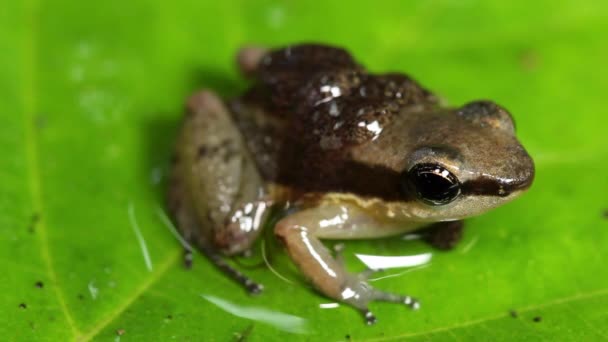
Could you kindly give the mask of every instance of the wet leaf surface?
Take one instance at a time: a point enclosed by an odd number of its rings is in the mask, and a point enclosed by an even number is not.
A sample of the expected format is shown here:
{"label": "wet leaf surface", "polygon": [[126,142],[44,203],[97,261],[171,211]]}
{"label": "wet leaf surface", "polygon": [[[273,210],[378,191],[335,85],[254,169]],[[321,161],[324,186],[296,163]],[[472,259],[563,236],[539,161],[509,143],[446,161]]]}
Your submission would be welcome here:
{"label": "wet leaf surface", "polygon": [[[87,2],[6,1],[0,14],[0,101],[2,157],[0,161],[0,266],[5,271],[0,286],[0,335],[12,340],[263,340],[284,339],[381,341],[386,340],[596,340],[608,338],[608,274],[604,265],[608,256],[608,176],[608,144],[604,109],[608,80],[606,35],[608,31],[607,8],[603,2],[545,1],[483,2],[479,1],[371,2],[354,8],[342,2],[285,3],[273,1],[201,2],[124,1]],[[355,311],[342,306],[334,308],[304,285],[280,252],[268,253],[278,272],[295,283],[285,282],[265,267],[255,267],[262,259],[242,260],[251,276],[265,284],[268,291],[252,299],[198,256],[191,271],[182,268],[180,246],[158,215],[162,196],[162,186],[184,98],[196,88],[210,87],[225,95],[238,93],[246,84],[236,76],[232,54],[244,43],[278,45],[301,41],[322,41],[346,46],[373,71],[405,71],[455,105],[479,98],[491,98],[513,111],[519,136],[537,162],[537,178],[531,191],[520,200],[468,222],[463,242],[452,252],[435,252],[419,241],[390,240],[348,242],[346,252],[351,270],[363,269],[353,253],[392,255],[434,254],[430,264],[401,275],[398,269],[373,284],[383,289],[410,293],[422,299],[422,309],[415,312],[391,304],[373,304],[379,323],[367,328]],[[288,325],[296,322],[297,328],[277,325],[277,317]]]}

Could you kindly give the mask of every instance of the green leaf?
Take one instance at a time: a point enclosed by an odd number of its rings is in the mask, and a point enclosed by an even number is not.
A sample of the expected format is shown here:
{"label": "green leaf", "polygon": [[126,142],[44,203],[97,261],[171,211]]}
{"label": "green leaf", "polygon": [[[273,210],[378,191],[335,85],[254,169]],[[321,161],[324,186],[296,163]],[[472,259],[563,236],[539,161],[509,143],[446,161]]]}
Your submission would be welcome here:
{"label": "green leaf", "polygon": [[[0,265],[5,272],[0,283],[0,335],[9,340],[253,340],[285,339],[378,341],[383,340],[591,340],[608,339],[608,275],[606,268],[608,237],[608,143],[604,110],[608,86],[607,5],[600,1],[525,1],[493,2],[471,1],[348,2],[212,1],[25,1],[5,1],[0,12],[0,144],[4,153],[0,161]],[[181,267],[181,247],[161,218],[163,183],[184,99],[197,88],[210,87],[225,95],[236,94],[246,86],[236,73],[232,57],[239,46],[250,42],[272,46],[303,41],[321,41],[345,46],[373,71],[405,71],[454,105],[478,98],[491,98],[509,108],[515,117],[519,136],[537,163],[537,177],[530,192],[515,202],[469,221],[464,240],[453,252],[436,252],[418,241],[388,240],[348,242],[346,252],[351,270],[364,268],[352,254],[405,255],[433,252],[432,265],[374,282],[378,288],[415,295],[422,300],[422,309],[413,313],[402,306],[378,303],[372,306],[379,319],[377,326],[365,327],[358,313],[346,306],[323,310],[318,305],[330,302],[303,284],[280,252],[268,240],[271,262],[280,274],[295,282],[286,282],[266,267],[243,267],[248,274],[266,285],[266,292],[252,299],[199,256],[190,272]],[[261,262],[258,256],[239,262],[251,265]]]}

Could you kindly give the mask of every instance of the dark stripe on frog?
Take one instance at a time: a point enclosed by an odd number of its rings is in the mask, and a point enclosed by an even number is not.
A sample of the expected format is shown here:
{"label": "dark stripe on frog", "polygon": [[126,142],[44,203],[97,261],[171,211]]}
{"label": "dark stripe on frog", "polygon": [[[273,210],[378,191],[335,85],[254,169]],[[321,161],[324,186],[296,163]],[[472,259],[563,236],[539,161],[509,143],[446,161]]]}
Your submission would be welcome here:
{"label": "dark stripe on frog", "polygon": [[[278,182],[304,192],[310,192],[327,193],[331,192],[344,193],[349,193],[363,197],[372,198],[377,198],[388,201],[399,201],[404,202],[416,200],[415,194],[404,194],[400,189],[401,173],[383,166],[367,165],[352,161],[347,161],[339,168],[325,172],[314,177],[309,175],[302,177],[292,177],[288,180],[284,179]],[[488,177],[481,177],[464,182],[461,186],[462,195],[490,196],[505,197],[518,190],[524,190],[530,186],[533,177],[512,181],[501,181]]]}
{"label": "dark stripe on frog", "polygon": [[518,190],[524,190],[528,188],[533,180],[533,176],[525,178],[508,181],[502,181],[487,177],[482,176],[475,179],[464,182],[461,189],[463,194],[468,195],[493,196],[505,197]]}
{"label": "dark stripe on frog", "polygon": [[291,187],[299,191],[305,192],[324,193],[336,192],[337,193],[348,193],[368,198],[379,198],[388,201],[406,201],[414,199],[412,196],[405,196],[400,190],[400,182],[401,176],[399,172],[393,170],[382,166],[368,165],[353,161],[341,161],[339,165],[335,165],[336,161],[333,161],[334,165],[329,169],[324,169],[317,172],[310,170],[292,173],[287,177],[279,177],[278,183]]}

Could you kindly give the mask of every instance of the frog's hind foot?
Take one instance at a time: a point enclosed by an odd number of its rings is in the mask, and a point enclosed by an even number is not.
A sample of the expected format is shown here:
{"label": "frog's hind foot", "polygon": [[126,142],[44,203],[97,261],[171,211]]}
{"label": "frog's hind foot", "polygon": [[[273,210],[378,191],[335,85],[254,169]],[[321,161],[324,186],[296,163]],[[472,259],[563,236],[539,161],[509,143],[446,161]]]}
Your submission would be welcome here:
{"label": "frog's hind foot", "polygon": [[264,47],[249,45],[251,46],[246,46],[240,49],[236,57],[236,61],[240,71],[245,77],[250,77],[254,75],[257,70],[260,63],[265,55],[267,54],[268,50]]}
{"label": "frog's hind foot", "polygon": [[252,295],[256,295],[262,292],[264,288],[262,284],[256,282],[238,270],[227,263],[224,257],[212,248],[204,246],[206,247],[201,247],[201,251],[218,269],[244,287],[247,292]]}

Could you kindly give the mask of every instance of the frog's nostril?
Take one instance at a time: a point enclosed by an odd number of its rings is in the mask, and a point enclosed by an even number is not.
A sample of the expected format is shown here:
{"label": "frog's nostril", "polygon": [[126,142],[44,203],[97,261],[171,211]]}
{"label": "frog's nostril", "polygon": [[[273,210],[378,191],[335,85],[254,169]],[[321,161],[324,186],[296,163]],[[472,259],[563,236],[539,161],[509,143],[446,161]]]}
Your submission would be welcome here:
{"label": "frog's nostril", "polygon": [[506,189],[508,193],[511,193],[517,191],[524,190],[528,189],[531,185],[534,178],[534,172],[532,169],[529,174],[522,178],[514,181],[509,184],[508,183],[507,189]]}
{"label": "frog's nostril", "polygon": [[526,168],[527,170],[524,177],[523,178],[520,185],[519,184],[519,189],[522,190],[528,189],[532,184],[533,181],[535,177],[535,167],[533,162],[531,158],[528,158],[529,162],[529,163]]}

